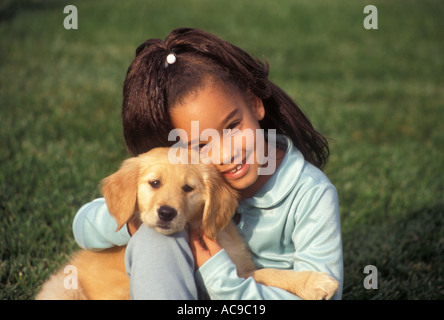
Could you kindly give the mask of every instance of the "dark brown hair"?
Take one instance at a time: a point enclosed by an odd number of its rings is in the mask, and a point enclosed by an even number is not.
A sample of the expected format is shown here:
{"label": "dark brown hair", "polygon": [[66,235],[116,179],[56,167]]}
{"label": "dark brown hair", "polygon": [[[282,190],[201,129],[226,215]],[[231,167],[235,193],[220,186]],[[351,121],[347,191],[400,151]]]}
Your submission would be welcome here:
{"label": "dark brown hair", "polygon": [[[179,104],[191,94],[204,87],[210,80],[219,82],[236,88],[246,96],[251,93],[262,99],[265,110],[265,118],[259,122],[262,129],[276,129],[276,132],[288,136],[302,153],[307,161],[322,169],[328,160],[329,152],[327,139],[316,131],[308,119],[297,105],[285,92],[268,80],[269,69],[268,64],[252,57],[240,48],[204,31],[190,28],[180,28],[172,31],[164,41],[157,39],[148,39],[136,49],[136,56],[129,66],[124,84],[122,113],[124,136],[129,152],[135,156],[153,148],[170,146],[175,143],[167,140],[169,132],[173,129],[169,113],[170,109]],[[172,52],[177,56],[176,62],[170,65],[166,64],[166,57]]]}

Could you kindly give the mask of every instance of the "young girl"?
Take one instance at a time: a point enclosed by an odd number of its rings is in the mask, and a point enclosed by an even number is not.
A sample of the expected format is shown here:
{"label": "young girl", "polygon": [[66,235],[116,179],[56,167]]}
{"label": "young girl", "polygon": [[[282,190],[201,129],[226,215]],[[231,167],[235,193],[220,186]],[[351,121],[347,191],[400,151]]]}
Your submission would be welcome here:
{"label": "young girl", "polygon": [[[227,129],[275,131],[276,150],[268,158],[276,161],[276,170],[270,174],[259,174],[260,168],[266,166],[255,157],[248,163],[246,146],[241,147],[242,163],[222,161],[215,164],[231,186],[239,191],[241,200],[234,219],[252,252],[255,263],[260,268],[273,268],[326,272],[339,281],[340,285],[334,298],[341,298],[343,277],[342,248],[338,202],[336,189],[321,171],[327,161],[329,153],[326,139],[316,131],[297,105],[283,91],[268,80],[268,67],[239,48],[215,36],[196,29],[184,28],[173,30],[164,41],[157,39],[148,40],[137,48],[135,58],[129,67],[124,85],[124,96],[122,112],[124,135],[127,146],[133,156],[157,147],[170,146],[177,142],[167,140],[172,129],[182,129],[190,138],[193,134],[192,123],[198,120],[199,134],[206,129],[214,129],[222,136]],[[104,199],[97,199],[80,209],[74,220],[73,227],[76,240],[81,247],[89,249],[102,249],[117,245],[128,244],[126,255],[126,268],[130,279],[131,299],[198,299],[202,291],[214,299],[299,299],[284,290],[258,284],[251,278],[246,279],[238,277],[233,263],[225,251],[215,242],[203,236],[207,248],[202,247],[198,234],[185,231],[167,237],[143,225],[134,217],[126,227],[115,233],[117,225],[108,212]],[[212,141],[205,139],[189,142],[202,148]],[[221,158],[226,157],[231,150],[221,150]],[[254,145],[253,154],[259,146]]]}

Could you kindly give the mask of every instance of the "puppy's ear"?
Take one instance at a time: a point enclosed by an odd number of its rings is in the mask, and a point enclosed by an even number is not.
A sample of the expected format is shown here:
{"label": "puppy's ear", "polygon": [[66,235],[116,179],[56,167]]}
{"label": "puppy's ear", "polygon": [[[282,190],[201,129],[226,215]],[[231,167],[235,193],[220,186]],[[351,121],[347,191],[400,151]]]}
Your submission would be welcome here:
{"label": "puppy's ear", "polygon": [[203,233],[211,239],[215,239],[218,232],[225,228],[233,216],[238,205],[238,195],[236,191],[232,189],[221,175],[217,168],[207,165],[204,171],[204,181],[206,189],[206,198],[203,215]]}
{"label": "puppy's ear", "polygon": [[135,211],[136,205],[138,185],[140,163],[139,165],[139,158],[136,157],[125,160],[119,170],[102,181],[102,190],[109,212],[115,219],[118,225],[117,230],[120,230],[127,222]]}

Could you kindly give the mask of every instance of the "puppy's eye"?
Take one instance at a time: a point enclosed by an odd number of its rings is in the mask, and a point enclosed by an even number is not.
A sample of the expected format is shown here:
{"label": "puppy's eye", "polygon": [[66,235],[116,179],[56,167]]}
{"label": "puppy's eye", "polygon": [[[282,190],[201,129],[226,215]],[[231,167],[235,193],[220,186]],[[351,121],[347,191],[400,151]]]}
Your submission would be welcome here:
{"label": "puppy's eye", "polygon": [[155,189],[159,188],[161,184],[159,180],[155,180],[153,181],[149,181],[150,186]]}
{"label": "puppy's eye", "polygon": [[188,193],[194,190],[194,188],[187,184],[182,187],[182,188],[184,192]]}

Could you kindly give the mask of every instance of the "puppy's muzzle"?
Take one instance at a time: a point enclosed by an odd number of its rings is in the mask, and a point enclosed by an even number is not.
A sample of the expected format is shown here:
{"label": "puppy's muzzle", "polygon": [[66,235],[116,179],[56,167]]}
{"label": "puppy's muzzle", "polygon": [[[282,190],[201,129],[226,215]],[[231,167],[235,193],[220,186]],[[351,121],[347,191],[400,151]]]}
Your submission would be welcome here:
{"label": "puppy's muzzle", "polygon": [[172,220],[177,216],[177,212],[174,208],[167,206],[164,205],[164,206],[159,207],[158,211],[158,215],[159,219],[165,222],[168,222]]}

